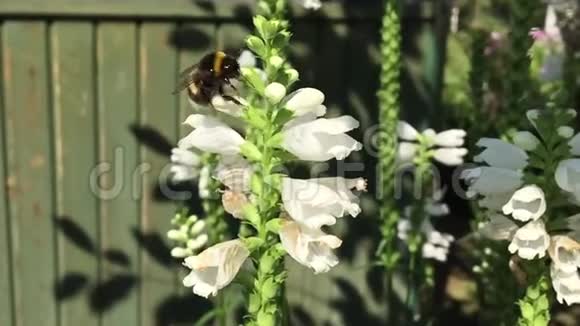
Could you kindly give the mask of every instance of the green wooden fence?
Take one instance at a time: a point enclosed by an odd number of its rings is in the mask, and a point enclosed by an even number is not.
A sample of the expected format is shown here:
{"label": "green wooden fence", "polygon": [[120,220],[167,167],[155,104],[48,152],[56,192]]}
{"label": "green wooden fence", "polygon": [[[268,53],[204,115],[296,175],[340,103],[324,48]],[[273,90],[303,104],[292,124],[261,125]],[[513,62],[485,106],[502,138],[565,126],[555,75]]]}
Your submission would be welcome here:
{"label": "green wooden fence", "polygon": [[[169,147],[185,132],[180,123],[190,111],[186,99],[171,94],[177,73],[214,48],[239,49],[248,30],[254,1],[223,1],[214,6],[189,0],[1,0],[0,6],[0,183],[0,227],[0,325],[34,326],[159,325],[180,324],[194,319],[207,304],[181,287],[179,266],[168,257],[165,235],[176,204],[163,199],[156,190],[160,175],[167,164]],[[352,114],[362,121],[362,131],[376,123],[375,94],[378,67],[377,32],[381,9],[379,4],[347,5],[330,3],[319,13],[309,13],[293,7],[295,38],[292,59],[302,72],[302,84],[318,87],[325,91],[332,111]],[[372,251],[372,206],[365,218],[350,224],[363,240],[359,246],[345,249],[345,263],[330,275],[314,276],[303,268],[293,266],[289,282],[289,297],[295,308],[295,325],[349,324],[364,312],[369,326],[385,313],[373,297],[367,279],[368,253]],[[424,10],[409,10],[407,22],[417,31],[431,25],[429,6]],[[353,310],[351,317],[339,311]]]}

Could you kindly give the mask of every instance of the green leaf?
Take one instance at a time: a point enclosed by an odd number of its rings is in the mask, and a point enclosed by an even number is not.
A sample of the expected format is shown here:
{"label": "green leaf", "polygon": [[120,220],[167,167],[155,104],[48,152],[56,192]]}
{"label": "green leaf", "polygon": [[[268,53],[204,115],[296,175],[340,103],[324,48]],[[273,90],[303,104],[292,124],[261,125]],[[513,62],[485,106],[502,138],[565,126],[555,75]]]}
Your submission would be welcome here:
{"label": "green leaf", "polygon": [[532,321],[534,318],[534,309],[532,305],[528,302],[520,302],[520,307],[522,318],[523,318],[528,321]]}
{"label": "green leaf", "polygon": [[246,40],[246,44],[250,50],[251,50],[255,53],[260,57],[265,57],[267,54],[267,49],[266,45],[263,40],[258,37],[254,36],[249,36]]}
{"label": "green leaf", "polygon": [[285,220],[281,218],[274,218],[266,223],[266,229],[271,232],[277,234],[280,232],[281,227],[282,227]]}
{"label": "green leaf", "polygon": [[288,46],[289,42],[290,39],[292,35],[289,31],[283,30],[276,34],[272,40],[272,47],[275,48],[279,49],[283,49]]}
{"label": "green leaf", "polygon": [[270,147],[279,147],[280,145],[283,141],[284,134],[280,132],[276,134],[267,140],[267,145]]}
{"label": "green leaf", "polygon": [[276,112],[276,115],[274,120],[274,124],[277,126],[282,126],[292,119],[294,116],[294,112],[285,108],[282,108]]}
{"label": "green leaf", "polygon": [[247,238],[243,238],[242,240],[247,249],[251,252],[262,246],[264,244],[264,240],[258,237],[249,237]]}
{"label": "green leaf", "polygon": [[254,107],[249,107],[247,111],[246,110],[245,118],[246,122],[251,126],[257,129],[262,129],[266,128],[269,124],[269,123],[263,112],[263,110],[259,110]]}
{"label": "green leaf", "polygon": [[257,208],[252,204],[248,204],[243,208],[244,216],[247,220],[255,226],[259,225],[261,219],[258,212]]}
{"label": "green leaf", "polygon": [[242,75],[253,89],[260,94],[263,94],[266,86],[263,79],[257,68],[247,67],[242,67],[240,70]]}
{"label": "green leaf", "polygon": [[257,317],[257,322],[259,326],[276,326],[275,323],[275,318],[273,314],[268,313],[264,311],[259,311]]}
{"label": "green leaf", "polygon": [[259,197],[262,195],[263,191],[263,184],[261,178],[261,177],[254,173],[251,178],[251,191],[256,195]]}
{"label": "green leaf", "polygon": [[264,16],[258,15],[256,15],[253,19],[253,23],[256,28],[256,29],[263,38],[265,26],[266,25],[268,21],[267,20]]}
{"label": "green leaf", "polygon": [[241,148],[241,154],[243,155],[247,158],[252,161],[260,161],[262,158],[262,154],[258,148],[252,143],[248,141],[245,142],[245,143],[241,145],[240,150]]}
{"label": "green leaf", "polygon": [[256,293],[251,293],[249,298],[248,311],[249,313],[254,314],[260,309],[261,304],[261,300],[260,296]]}
{"label": "green leaf", "polygon": [[277,295],[278,289],[278,285],[272,277],[269,277],[263,282],[261,290],[262,298],[262,302],[266,302],[272,299]]}

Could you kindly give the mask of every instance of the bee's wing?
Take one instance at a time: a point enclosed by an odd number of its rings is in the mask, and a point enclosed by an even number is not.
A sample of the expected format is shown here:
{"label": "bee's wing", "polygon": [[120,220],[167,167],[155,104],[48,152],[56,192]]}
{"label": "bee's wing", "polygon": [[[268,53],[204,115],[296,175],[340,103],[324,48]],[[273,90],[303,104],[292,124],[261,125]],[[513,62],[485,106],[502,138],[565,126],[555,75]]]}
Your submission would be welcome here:
{"label": "bee's wing", "polygon": [[172,94],[176,94],[187,88],[194,81],[193,79],[194,73],[198,68],[198,63],[187,68],[180,73],[178,77],[177,84]]}

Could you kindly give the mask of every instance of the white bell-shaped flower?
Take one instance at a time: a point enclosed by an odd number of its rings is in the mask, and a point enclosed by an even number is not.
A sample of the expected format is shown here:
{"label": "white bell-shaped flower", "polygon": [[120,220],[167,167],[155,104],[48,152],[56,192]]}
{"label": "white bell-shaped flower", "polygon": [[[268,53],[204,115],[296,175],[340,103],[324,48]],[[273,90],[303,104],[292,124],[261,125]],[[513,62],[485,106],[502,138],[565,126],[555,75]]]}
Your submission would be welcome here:
{"label": "white bell-shaped flower", "polygon": [[467,169],[461,172],[460,178],[465,179],[469,186],[468,193],[472,193],[487,195],[497,193],[504,193],[513,192],[521,186],[523,182],[523,172],[494,167],[489,167],[483,166],[478,168]]}
{"label": "white bell-shaped flower", "polygon": [[426,242],[422,247],[422,254],[423,258],[428,259],[433,259],[438,261],[443,262],[447,261],[447,257],[449,252],[449,247],[435,245],[429,242]]}
{"label": "white bell-shaped flower", "polygon": [[559,235],[551,237],[551,244],[549,250],[550,256],[555,267],[564,272],[567,273],[575,272],[580,266],[580,244],[567,236]]}
{"label": "white bell-shaped flower", "polygon": [[542,189],[535,185],[528,185],[516,191],[508,202],[502,208],[504,214],[511,215],[515,219],[524,222],[531,220],[537,220],[546,212],[546,202],[544,193]]}
{"label": "white bell-shaped flower", "polygon": [[513,139],[514,145],[515,145],[526,151],[531,151],[535,150],[540,143],[540,141],[535,135],[528,131],[519,131],[514,134]]}
{"label": "white bell-shaped flower", "polygon": [[316,119],[315,114],[309,113],[296,118],[285,125],[283,131],[283,136],[282,147],[286,150],[302,160],[319,161],[325,161],[334,158],[338,160],[343,160],[353,151],[361,150],[363,145],[345,133],[359,127],[359,122],[351,116],[343,116],[336,118],[327,119],[323,118]]}
{"label": "white bell-shaped flower", "polygon": [[214,172],[214,177],[229,189],[235,192],[246,193],[250,191],[250,187],[251,177],[253,173],[253,170],[249,162],[239,155],[235,155],[231,156],[222,156]]}
{"label": "white bell-shaped flower", "polygon": [[464,145],[464,139],[466,135],[466,131],[461,129],[449,129],[436,134],[433,139],[435,145],[446,147],[459,147]]}
{"label": "white bell-shaped flower", "polygon": [[241,135],[231,128],[222,122],[212,117],[199,114],[193,114],[188,116],[184,123],[194,127],[193,131],[178,142],[178,148],[189,149],[193,147],[203,151],[213,153],[225,155],[234,155],[240,153],[240,147],[245,141]]}
{"label": "white bell-shaped flower", "polygon": [[568,159],[562,161],[559,163],[555,173],[555,178],[556,182],[560,188],[568,192],[576,194],[580,193],[580,159]]}
{"label": "white bell-shaped flower", "polygon": [[360,180],[358,179],[346,179],[332,178],[310,179],[305,180],[286,177],[282,179],[282,199],[284,208],[292,219],[311,228],[319,228],[323,225],[332,225],[336,223],[336,218],[342,217],[346,214],[356,217],[361,211],[357,197],[349,190],[355,187],[362,190],[361,181],[347,181],[350,180]]}
{"label": "white bell-shaped flower", "polygon": [[508,247],[509,252],[513,254],[517,253],[518,256],[524,259],[530,260],[544,257],[550,244],[550,237],[546,231],[544,223],[540,220],[536,220],[528,223],[516,231],[512,240]]}
{"label": "white bell-shaped flower", "polygon": [[570,147],[570,152],[571,154],[576,156],[580,156],[580,133],[578,133],[572,137],[568,142],[568,143]]}
{"label": "white bell-shaped flower", "polygon": [[502,215],[498,214],[491,214],[489,217],[489,221],[484,223],[479,229],[478,232],[482,234],[485,237],[494,240],[508,240],[512,239],[518,227],[512,220]]}
{"label": "white bell-shaped flower", "polygon": [[398,121],[397,128],[397,133],[398,137],[402,140],[409,141],[414,141],[418,139],[419,133],[415,128],[408,123],[404,121]]}
{"label": "white bell-shaped flower", "polygon": [[193,292],[198,295],[207,298],[210,294],[215,296],[219,290],[228,285],[234,278],[249,255],[249,251],[245,247],[241,240],[236,239],[220,243],[206,249],[196,256],[187,257],[184,262],[185,266],[192,270],[183,280],[183,284],[188,287],[193,287]]}
{"label": "white bell-shaped flower", "polygon": [[200,156],[196,153],[189,150],[184,149],[180,148],[174,148],[171,150],[171,154],[170,158],[171,162],[170,171],[171,175],[171,179],[176,182],[180,182],[190,180],[196,178],[199,174],[199,170],[201,166],[201,160]]}
{"label": "white bell-shaped flower", "polygon": [[293,221],[284,221],[279,233],[281,244],[289,255],[295,260],[303,265],[313,269],[315,274],[327,272],[333,267],[338,264],[338,259],[332,250],[340,247],[342,241],[336,236],[326,234],[319,229],[315,228],[310,228]]}
{"label": "white bell-shaped flower", "polygon": [[527,164],[528,156],[525,151],[518,147],[499,139],[489,138],[482,138],[477,142],[476,146],[485,148],[481,153],[473,158],[475,162],[484,162],[493,167],[515,170],[523,169]]}
{"label": "white bell-shaped flower", "polygon": [[435,159],[440,162],[446,165],[450,166],[454,166],[459,165],[463,163],[463,158],[469,151],[465,148],[439,148],[434,150],[433,154]]}
{"label": "white bell-shaped flower", "polygon": [[293,112],[295,116],[300,116],[309,113],[313,113],[317,116],[323,116],[326,112],[326,108],[323,104],[325,97],[323,93],[319,90],[314,88],[302,88],[293,92],[287,96],[284,100],[286,109],[287,109]]}
{"label": "white bell-shaped flower", "polygon": [[552,285],[556,294],[558,302],[563,303],[570,305],[580,303],[580,274],[576,271],[571,272],[567,273],[557,268],[556,264],[552,264],[551,269],[551,275]]}
{"label": "white bell-shaped flower", "polygon": [[412,161],[416,154],[419,147],[418,144],[414,143],[406,142],[399,142],[397,146],[397,148],[396,159],[398,163],[406,163]]}

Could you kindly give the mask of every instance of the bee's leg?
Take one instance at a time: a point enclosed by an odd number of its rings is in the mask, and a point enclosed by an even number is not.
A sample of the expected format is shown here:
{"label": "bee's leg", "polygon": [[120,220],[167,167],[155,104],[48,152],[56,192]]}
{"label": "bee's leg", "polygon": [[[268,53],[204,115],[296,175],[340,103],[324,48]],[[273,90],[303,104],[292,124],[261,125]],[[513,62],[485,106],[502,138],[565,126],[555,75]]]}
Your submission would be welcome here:
{"label": "bee's leg", "polygon": [[233,102],[238,105],[242,105],[242,103],[240,101],[233,97],[228,95],[222,95],[222,96],[225,100]]}
{"label": "bee's leg", "polygon": [[238,89],[234,86],[230,80],[231,79],[226,78],[225,81],[229,86],[237,92],[238,92]]}

